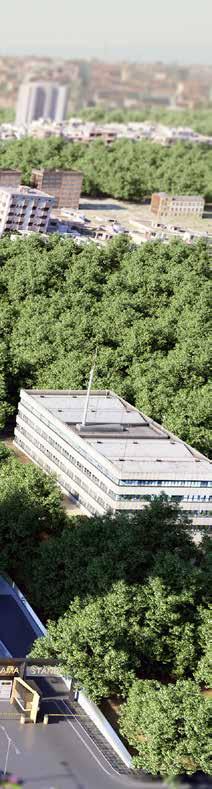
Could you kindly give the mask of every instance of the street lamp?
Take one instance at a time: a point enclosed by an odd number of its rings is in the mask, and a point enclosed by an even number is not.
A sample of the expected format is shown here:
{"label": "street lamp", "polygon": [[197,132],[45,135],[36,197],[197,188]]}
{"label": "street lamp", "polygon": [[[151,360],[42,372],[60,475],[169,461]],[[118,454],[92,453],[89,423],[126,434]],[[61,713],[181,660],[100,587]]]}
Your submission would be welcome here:
{"label": "street lamp", "polygon": [[16,755],[20,755],[20,752],[13,741],[12,738],[10,738],[4,726],[0,725],[0,727],[4,733],[6,737],[7,741],[7,749],[6,753],[5,762],[3,773],[5,775],[7,771],[8,762],[10,750],[11,745],[12,745],[15,751]]}

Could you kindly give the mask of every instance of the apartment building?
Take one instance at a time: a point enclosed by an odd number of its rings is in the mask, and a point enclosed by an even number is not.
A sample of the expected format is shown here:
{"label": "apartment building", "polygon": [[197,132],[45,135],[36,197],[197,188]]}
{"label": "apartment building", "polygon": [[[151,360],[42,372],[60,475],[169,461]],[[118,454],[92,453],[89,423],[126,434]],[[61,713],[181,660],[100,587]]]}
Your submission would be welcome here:
{"label": "apartment building", "polygon": [[20,171],[16,169],[0,169],[0,187],[5,186],[17,187],[20,185],[22,176],[21,171]]}
{"label": "apartment building", "polygon": [[178,502],[184,511],[188,513],[199,530],[212,525],[212,469],[208,459],[139,411],[110,390],[91,390],[88,403],[86,390],[21,390],[15,433],[15,445],[46,472],[55,474],[60,487],[88,515],[122,511],[132,512],[143,508],[156,496],[164,493],[173,501]]}
{"label": "apartment building", "polygon": [[53,170],[46,169],[38,170],[33,168],[31,178],[31,183],[33,187],[42,190],[55,197],[55,206],[59,208],[72,208],[76,210],[79,208],[79,203],[82,185],[83,175],[82,173],[77,171],[57,169]]}
{"label": "apartment building", "polygon": [[165,216],[190,215],[188,214],[202,216],[204,209],[204,198],[199,195],[189,195],[173,196],[163,192],[153,193],[151,200],[151,211],[155,214],[162,216]]}
{"label": "apartment building", "polygon": [[16,114],[16,125],[27,125],[36,120],[42,119],[57,121],[63,121],[66,115],[68,100],[68,89],[67,85],[62,84],[52,81],[29,81],[21,84],[18,95]]}
{"label": "apartment building", "polygon": [[22,186],[15,188],[11,186],[2,186],[0,189],[0,236],[6,232],[26,232],[33,231],[39,233],[43,233],[47,231],[48,224],[50,216],[50,211],[54,204],[54,199],[48,195],[29,188]]}

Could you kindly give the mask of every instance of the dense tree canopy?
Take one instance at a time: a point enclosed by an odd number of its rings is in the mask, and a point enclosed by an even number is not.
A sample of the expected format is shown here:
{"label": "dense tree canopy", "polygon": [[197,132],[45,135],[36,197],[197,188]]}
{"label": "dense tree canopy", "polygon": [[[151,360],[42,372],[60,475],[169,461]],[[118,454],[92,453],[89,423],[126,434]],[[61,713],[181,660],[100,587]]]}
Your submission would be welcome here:
{"label": "dense tree canopy", "polygon": [[174,592],[169,588],[169,583],[153,573],[144,583],[129,586],[123,580],[113,584],[109,592],[92,598],[88,597],[82,601],[76,596],[65,614],[57,622],[49,621],[46,637],[37,640],[32,650],[32,656],[58,657],[67,675],[76,678],[79,686],[83,686],[95,701],[115,693],[125,696],[134,676],[155,677],[159,679],[165,676],[173,679],[194,675],[201,652],[199,633],[202,617],[207,615],[207,606],[203,612],[198,605],[200,590],[198,583],[198,575],[190,573],[186,588]]}
{"label": "dense tree canopy", "polygon": [[135,110],[137,109],[118,109],[109,110],[96,106],[98,107],[86,108],[80,111],[80,116],[86,120],[100,122],[118,122],[122,123],[126,122],[135,121],[141,122],[146,121],[158,122],[173,127],[189,127],[198,132],[207,135],[212,135],[212,125],[211,108],[193,110],[185,109],[170,110],[162,107],[150,107],[147,109]]}
{"label": "dense tree canopy", "polygon": [[103,518],[95,517],[88,520],[84,517],[74,519],[60,537],[52,538],[40,546],[36,559],[37,571],[34,579],[32,571],[30,586],[32,595],[37,604],[43,605],[52,618],[48,625],[47,636],[35,642],[32,654],[36,656],[58,656],[65,672],[76,678],[79,684],[84,686],[93,699],[98,699],[118,692],[125,696],[133,678],[137,675],[157,678],[194,676],[200,669],[200,662],[205,654],[207,636],[204,627],[208,614],[208,578],[210,567],[208,554],[200,547],[196,547],[192,540],[192,528],[185,515],[162,498],[151,503],[149,507],[133,515],[120,513],[115,519],[110,515]]}
{"label": "dense tree canopy", "polygon": [[[138,750],[137,765],[162,775],[208,768],[205,737],[201,727],[207,724],[202,705],[202,697],[193,679],[206,686],[210,683],[208,642],[210,557],[206,538],[198,548],[192,541],[192,527],[186,515],[164,497],[154,500],[147,508],[132,515],[119,513],[115,518],[109,515],[87,519],[83,515],[69,520],[63,509],[61,496],[53,478],[47,477],[30,463],[24,466],[2,447],[0,473],[0,570],[9,573],[21,586],[34,606],[46,617],[50,613],[54,621],[47,622],[47,636],[34,642],[32,656],[58,657],[64,673],[73,676],[78,686],[83,686],[95,701],[116,693],[128,700],[122,716],[122,730]],[[137,730],[142,730],[146,696],[148,696],[147,747],[141,751]],[[164,689],[162,683],[173,683],[164,688],[170,696],[156,698],[155,688]],[[133,689],[139,678],[136,710],[134,706]],[[135,734],[129,734],[129,722],[132,718],[135,723]],[[150,747],[154,715],[158,721]],[[193,688],[193,702],[191,707],[187,690]],[[139,706],[141,685],[144,693],[144,703]],[[170,744],[170,714],[173,728]],[[178,689],[184,687],[183,702]],[[192,715],[197,717],[193,732]],[[164,716],[162,729],[160,723],[163,709]],[[201,741],[201,757],[197,745]]]}
{"label": "dense tree canopy", "polygon": [[53,479],[44,475],[40,470],[31,464],[23,465],[11,455],[10,458],[2,447],[1,451],[0,478],[0,546],[1,568],[22,585],[30,584],[32,568],[36,566],[37,556],[37,550],[42,536],[58,535],[66,523],[66,516],[62,504],[62,498],[60,492]]}
{"label": "dense tree canopy", "polygon": [[[148,500],[149,508],[131,515],[68,519],[62,507],[62,498],[54,481],[32,465],[22,465],[2,448],[0,455],[0,569],[9,573],[24,589],[30,600],[44,618],[50,617],[46,638],[36,641],[32,655],[57,655],[65,672],[73,675],[95,700],[116,692],[128,699],[122,718],[123,731],[138,749],[137,765],[163,775],[208,768],[204,729],[207,725],[206,702],[195,683],[208,686],[210,681],[208,642],[208,594],[210,569],[207,539],[197,548],[192,541],[190,518],[167,499]],[[93,244],[80,248],[71,241],[52,236],[45,240],[39,237],[0,240],[0,428],[15,414],[20,387],[66,388],[86,386],[94,348],[98,345],[94,387],[111,388],[202,451],[209,452],[208,418],[209,412],[209,271],[210,253],[204,241],[191,247],[175,242],[167,245],[147,244],[137,248],[122,236],[100,250]],[[112,194],[118,197],[139,199],[156,188],[201,192],[212,195],[209,171],[209,150],[176,145],[171,151],[144,142],[135,146],[125,141],[107,148],[100,142],[87,147],[68,144],[59,139],[27,140],[1,145],[1,166],[21,166],[27,183],[33,165],[82,167],[85,174],[84,189],[87,194]]]}
{"label": "dense tree canopy", "polygon": [[[104,594],[110,589],[115,580],[125,580],[128,584],[143,583],[151,571],[163,581],[169,578],[169,587],[172,591],[184,589],[197,583],[202,590],[203,556],[192,541],[192,529],[186,516],[176,507],[161,497],[150,503],[149,508],[135,512],[133,516],[126,513],[119,513],[115,515],[95,516],[90,519],[82,515],[69,519],[69,528],[50,540],[40,545],[35,570],[30,579],[30,592],[36,605],[42,611],[45,618],[50,617],[54,619],[62,615],[67,608],[67,603],[77,595],[83,600],[88,594],[93,596]],[[195,570],[191,562],[196,562]],[[206,569],[204,558],[204,574]]]}
{"label": "dense tree canopy", "polygon": [[95,375],[94,387],[113,388],[151,416],[203,451],[209,451],[208,421],[210,404],[208,376],[209,368],[209,250],[203,241],[191,247],[178,242],[167,244],[146,244],[136,249],[124,236],[114,240],[101,250],[91,243],[85,248],[77,247],[72,240],[66,240],[53,236],[45,243],[40,237],[11,240],[5,238],[0,241],[0,362],[1,426],[16,405],[20,386],[28,386],[65,388],[85,386],[96,343],[99,347]]}
{"label": "dense tree canopy", "polygon": [[204,695],[194,681],[177,681],[176,685],[169,684],[166,686],[154,681],[148,681],[136,680],[130,689],[127,702],[123,707],[121,718],[121,726],[122,732],[136,749],[138,754],[134,759],[135,765],[153,774],[172,777],[184,773],[191,774],[201,770],[207,774],[211,774],[210,747],[209,743],[210,719],[209,699]]}
{"label": "dense tree canopy", "polygon": [[[167,677],[174,679],[181,677],[194,676],[199,669],[199,662],[205,654],[207,638],[207,634],[203,627],[209,614],[207,606],[207,593],[200,570],[192,566],[192,561],[185,563],[175,556],[172,562],[174,577],[182,572],[177,585],[170,574],[166,577],[160,577],[160,563],[168,573],[171,567],[169,554],[156,553],[157,558],[155,562],[152,553],[151,560],[152,570],[140,576],[140,583],[134,584],[121,580],[113,584],[111,579],[110,590],[104,593],[104,579],[102,583],[102,594],[99,586],[92,596],[75,597],[65,614],[56,622],[50,621],[46,637],[38,640],[35,644],[32,651],[33,656],[57,657],[61,661],[64,671],[76,678],[79,684],[85,687],[91,697],[96,699],[116,693],[120,693],[125,696],[134,675],[160,678]],[[142,528],[141,530],[140,552],[142,556]],[[99,562],[96,556],[96,567]]]}
{"label": "dense tree canopy", "polygon": [[197,668],[195,676],[198,681],[204,685],[211,688],[212,686],[212,657],[211,653],[212,635],[212,607],[210,606],[207,608],[203,608],[200,612],[200,617],[199,632],[198,636],[200,641],[201,651],[201,656],[197,666]]}
{"label": "dense tree canopy", "polygon": [[12,107],[0,107],[0,124],[14,122],[15,120],[15,109]]}
{"label": "dense tree canopy", "polygon": [[211,166],[212,154],[210,146],[177,142],[173,147],[167,147],[148,141],[140,141],[135,143],[127,139],[119,140],[108,146],[101,141],[96,141],[89,144],[67,142],[61,138],[53,137],[42,140],[29,137],[20,140],[0,142],[0,167],[20,167],[25,183],[29,183],[32,167],[58,167],[81,169],[84,175],[83,182],[83,194],[94,196],[108,195],[120,199],[140,202],[146,196],[155,191],[161,190],[175,193],[202,194],[208,199],[212,199],[212,170]]}

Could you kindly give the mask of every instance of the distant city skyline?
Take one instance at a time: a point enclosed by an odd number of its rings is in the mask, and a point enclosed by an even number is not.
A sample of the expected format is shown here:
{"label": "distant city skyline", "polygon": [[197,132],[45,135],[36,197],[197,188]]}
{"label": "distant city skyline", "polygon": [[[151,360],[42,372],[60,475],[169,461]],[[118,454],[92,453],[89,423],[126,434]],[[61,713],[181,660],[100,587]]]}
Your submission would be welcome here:
{"label": "distant city skyline", "polygon": [[22,0],[21,7],[16,0],[12,1],[2,9],[0,36],[0,55],[44,56],[83,59],[97,58],[101,60],[112,61],[125,60],[143,62],[155,61],[185,63],[201,63],[206,64],[212,62],[211,44],[212,6],[211,0],[202,0],[201,4],[195,4],[193,0],[179,0],[174,4],[167,0],[155,0],[150,4],[140,0],[131,0],[124,9],[123,0],[107,0],[107,4],[101,4],[96,0],[91,0],[86,4],[73,4],[68,0],[60,0],[59,4],[52,5],[52,0],[36,0],[36,4],[29,4],[27,0]]}

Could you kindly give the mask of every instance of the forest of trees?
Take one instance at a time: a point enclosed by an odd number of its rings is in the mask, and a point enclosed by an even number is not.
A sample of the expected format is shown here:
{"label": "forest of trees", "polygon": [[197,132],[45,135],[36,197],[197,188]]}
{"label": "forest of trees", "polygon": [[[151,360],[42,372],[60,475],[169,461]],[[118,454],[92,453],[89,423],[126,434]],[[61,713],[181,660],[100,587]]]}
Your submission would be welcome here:
{"label": "forest of trees", "polygon": [[[96,106],[96,107],[83,108],[78,111],[79,118],[99,122],[125,122],[136,121],[141,122],[146,121],[159,122],[164,125],[180,127],[189,127],[198,132],[207,135],[212,135],[212,118],[211,107],[193,110],[185,109],[172,110],[161,107],[150,107],[146,109],[137,110],[133,109],[121,109],[119,108],[111,110]],[[0,108],[0,123],[15,122],[15,108],[10,107],[4,108]]]}
{"label": "forest of trees", "polygon": [[[22,464],[1,443],[0,451],[0,570],[9,574],[21,587],[47,625],[47,635],[33,644],[32,655],[58,656],[64,672],[71,673],[95,701],[117,695],[123,703],[120,718],[121,731],[136,750],[135,765],[155,774],[165,776],[200,770],[210,773],[208,749],[208,697],[204,690],[211,684],[209,645],[210,542],[206,536],[198,548],[193,541],[191,524],[187,515],[162,496],[152,501],[148,507],[133,514],[87,518],[81,514],[71,519],[66,514],[56,482],[31,464]],[[202,451],[209,453],[209,273],[210,251],[204,241],[190,247],[180,242],[147,244],[138,248],[122,235],[100,249],[92,243],[83,248],[59,236],[4,239],[0,240],[0,427],[4,430],[14,423],[20,387],[75,388],[86,386],[94,350],[99,345],[93,388],[111,388]],[[30,147],[38,142],[29,140],[25,149],[25,171],[30,171]]]}
{"label": "forest of trees", "polygon": [[15,109],[14,109],[11,107],[1,107],[0,105],[0,124],[8,123],[12,123],[15,122]]}
{"label": "forest of trees", "polygon": [[161,107],[150,107],[147,109],[123,109],[117,108],[112,110],[97,106],[83,109],[79,113],[80,117],[86,120],[106,123],[115,122],[126,123],[135,121],[142,122],[147,121],[156,122],[173,127],[188,127],[202,134],[208,135],[212,135],[212,117],[211,108],[191,110],[187,109],[168,109]]}
{"label": "forest of trees", "polygon": [[111,241],[107,247],[99,249],[92,243],[82,248],[75,245],[73,241],[52,236],[45,242],[41,237],[10,240],[5,237],[0,243],[0,424],[2,428],[15,412],[21,387],[60,388],[86,387],[94,349],[98,344],[98,354],[95,373],[94,388],[111,388],[178,435],[208,454],[210,442],[208,428],[210,401],[208,380],[210,359],[209,342],[209,250],[203,241],[191,247],[178,242],[167,244],[146,244],[136,249],[124,236]]}
{"label": "forest of trees", "polygon": [[132,515],[94,517],[88,520],[82,516],[71,522],[69,528],[64,529],[60,538],[52,536],[40,545],[36,555],[37,578],[31,567],[31,594],[52,612],[52,618],[47,623],[47,635],[34,643],[31,653],[33,657],[50,657],[59,659],[63,673],[74,677],[77,687],[84,687],[91,698],[98,702],[115,695],[121,702],[119,724],[122,733],[134,748],[134,765],[153,774],[172,777],[182,773],[193,773],[200,769],[210,774],[209,735],[209,701],[206,689],[212,681],[209,651],[210,612],[209,591],[211,574],[210,555],[210,543],[206,538],[198,549],[192,541],[192,528],[185,514],[161,497],[144,510]]}
{"label": "forest of trees", "polygon": [[187,516],[163,496],[155,500],[146,508],[131,515],[124,513],[87,518],[81,514],[72,518],[67,516],[62,505],[62,496],[53,478],[48,477],[31,463],[24,465],[1,444],[0,461],[0,569],[18,583],[47,625],[47,636],[34,642],[31,655],[58,658],[63,672],[74,677],[78,687],[84,687],[90,697],[97,701],[116,695],[122,703],[120,717],[120,730],[135,750],[134,764],[156,775],[173,776],[186,772],[192,773],[200,769],[210,774],[208,743],[209,716],[207,689],[211,682],[210,653],[210,612],[211,542],[206,536],[198,548],[193,541],[191,524]]}
{"label": "forest of trees", "polygon": [[171,147],[167,147],[147,141],[133,142],[126,139],[115,142],[109,146],[105,145],[103,141],[96,141],[89,144],[67,142],[61,138],[53,137],[42,140],[30,137],[20,140],[0,142],[0,168],[20,168],[26,185],[30,180],[32,167],[67,168],[81,169],[84,175],[83,182],[83,194],[93,196],[107,195],[115,198],[139,202],[146,196],[150,196],[153,192],[162,190],[174,193],[203,194],[208,200],[212,200],[212,148],[205,145],[197,145],[185,143],[177,143]]}

